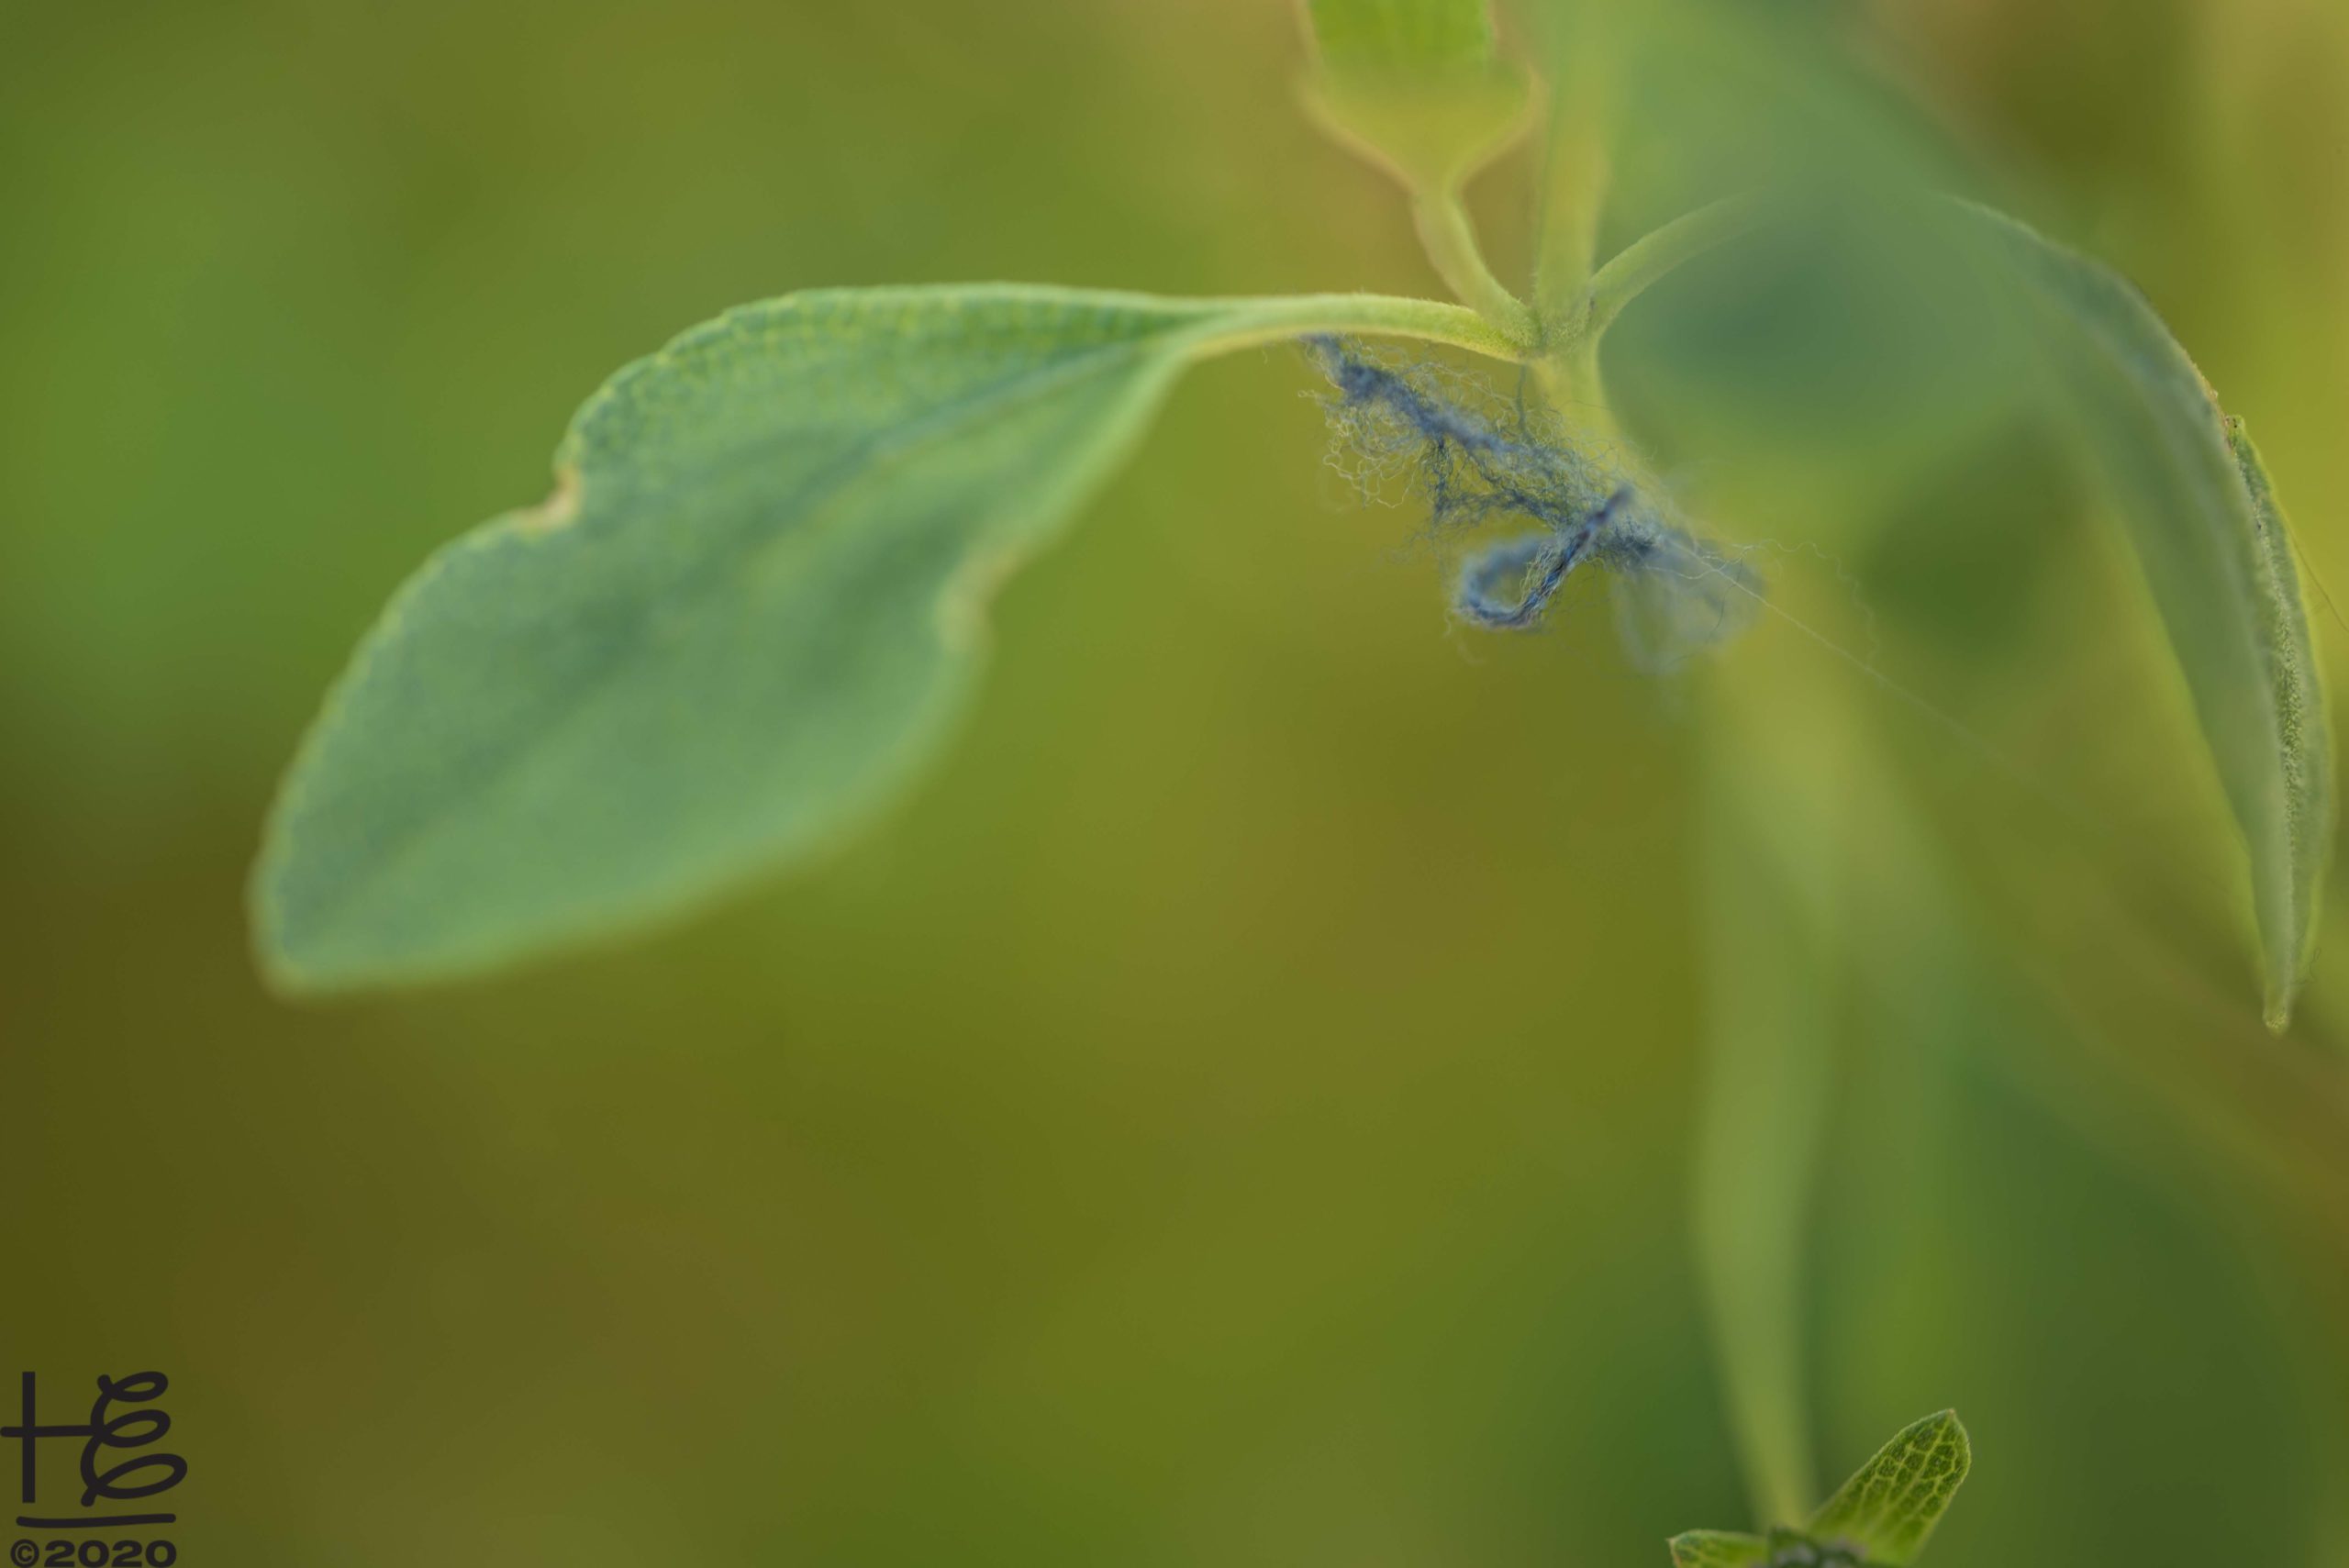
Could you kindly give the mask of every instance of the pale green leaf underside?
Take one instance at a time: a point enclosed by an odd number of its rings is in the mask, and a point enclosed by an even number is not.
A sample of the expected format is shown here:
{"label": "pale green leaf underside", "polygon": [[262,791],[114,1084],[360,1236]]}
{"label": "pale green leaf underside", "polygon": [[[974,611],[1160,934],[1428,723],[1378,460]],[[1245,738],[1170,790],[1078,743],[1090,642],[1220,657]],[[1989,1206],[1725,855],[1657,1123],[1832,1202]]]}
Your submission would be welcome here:
{"label": "pale green leaf underside", "polygon": [[2072,393],[2071,410],[2119,506],[2193,699],[2199,721],[2248,851],[2254,915],[2264,957],[2266,1011],[2271,1027],[2283,1028],[2311,955],[2334,815],[2328,723],[2288,531],[2254,450],[2223,415],[2199,372],[2143,297],[2119,276],[1997,214],[1971,207],[2048,307],[2050,350]]}
{"label": "pale green leaf underside", "polygon": [[1042,542],[1133,439],[1179,370],[1199,353],[1316,329],[1396,330],[1488,348],[1489,330],[1453,306],[1346,296],[1193,302],[1009,285],[807,293],[731,311],[619,373],[578,413],[558,453],[559,490],[545,506],[496,518],[443,550],[403,588],[359,650],[299,754],[272,819],[253,889],[259,946],[271,974],[287,988],[318,990],[458,973],[646,922],[807,851],[905,779],[935,744],[969,685],[985,594],[1011,564]]}
{"label": "pale green leaf underside", "polygon": [[1761,1537],[1745,1533],[1709,1530],[1691,1530],[1672,1538],[1668,1544],[1674,1568],[1750,1568],[1767,1560],[1769,1544]]}
{"label": "pale green leaf underside", "polygon": [[1895,1437],[1844,1484],[1813,1516],[1805,1533],[1823,1545],[1844,1547],[1871,1563],[1902,1568],[1915,1558],[1950,1503],[1970,1467],[1970,1451],[1966,1434],[1954,1412],[1944,1411],[1914,1423]]}

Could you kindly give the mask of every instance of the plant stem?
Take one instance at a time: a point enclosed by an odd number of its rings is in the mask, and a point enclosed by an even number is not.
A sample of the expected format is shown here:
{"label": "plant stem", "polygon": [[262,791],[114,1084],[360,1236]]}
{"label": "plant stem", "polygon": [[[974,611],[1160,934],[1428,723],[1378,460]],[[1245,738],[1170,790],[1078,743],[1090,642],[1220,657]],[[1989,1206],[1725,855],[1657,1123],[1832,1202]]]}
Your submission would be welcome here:
{"label": "plant stem", "polygon": [[1413,216],[1419,238],[1431,263],[1455,295],[1511,337],[1531,341],[1536,334],[1531,311],[1495,275],[1485,259],[1457,188],[1420,191],[1413,198]]}
{"label": "plant stem", "polygon": [[1565,395],[1603,409],[1607,406],[1598,350],[1605,333],[1624,308],[1655,283],[1697,256],[1751,230],[1764,218],[1764,204],[1759,196],[1746,195],[1723,199],[1667,223],[1623,249],[1590,277],[1579,298],[1544,306],[1543,338],[1549,357],[1557,367],[1551,375]]}
{"label": "plant stem", "polygon": [[1513,334],[1465,306],[1433,300],[1364,294],[1324,295],[1204,300],[1196,302],[1211,318],[1197,341],[1202,351],[1226,351],[1318,334],[1405,337],[1448,345],[1518,363],[1532,359],[1535,350],[1529,322]]}
{"label": "plant stem", "polygon": [[1551,109],[1540,197],[1534,306],[1546,338],[1573,317],[1596,264],[1598,227],[1611,172],[1606,152],[1607,86],[1603,50],[1577,50],[1570,56]]}
{"label": "plant stem", "polygon": [[1833,1079],[1840,954],[1845,950],[1840,780],[1855,762],[1840,712],[1770,667],[1768,650],[1711,671],[1715,707],[1705,728],[1699,891],[1706,918],[1707,1058],[1698,1111],[1692,1189],[1695,1250],[1731,1429],[1759,1525],[1797,1525],[1817,1499],[1803,1333],[1810,1213],[1825,1142]]}
{"label": "plant stem", "polygon": [[1688,261],[1755,228],[1765,214],[1760,196],[1743,195],[1719,201],[1664,224],[1622,250],[1593,275],[1580,320],[1572,325],[1575,338],[1595,342],[1629,304],[1655,283]]}
{"label": "plant stem", "polygon": [[1592,275],[1597,248],[1598,214],[1609,172],[1607,162],[1596,141],[1573,139],[1553,150],[1553,167],[1542,215],[1542,261],[1536,283],[1536,309],[1546,331],[1574,317],[1575,304]]}

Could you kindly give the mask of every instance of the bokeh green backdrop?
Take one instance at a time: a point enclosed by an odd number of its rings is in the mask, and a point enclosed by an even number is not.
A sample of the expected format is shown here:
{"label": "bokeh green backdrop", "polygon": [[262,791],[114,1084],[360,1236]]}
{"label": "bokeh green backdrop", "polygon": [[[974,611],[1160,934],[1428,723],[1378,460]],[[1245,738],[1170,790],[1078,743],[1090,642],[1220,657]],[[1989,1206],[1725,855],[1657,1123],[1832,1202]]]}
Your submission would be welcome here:
{"label": "bokeh green backdrop", "polygon": [[[61,1387],[150,1364],[173,1376],[184,1562],[1655,1564],[1672,1530],[1746,1522],[1684,1236],[1705,969],[1693,885],[1688,705],[1625,669],[1602,615],[1502,644],[1450,630],[1408,514],[1360,509],[1327,473],[1301,362],[1276,350],[1205,367],[1071,539],[1008,588],[985,698],[945,766],[869,837],[805,874],[647,942],[484,984],[321,1008],[273,1003],[246,958],[240,885],[273,781],[328,677],[394,583],[455,529],[540,493],[562,420],[608,370],[727,305],[808,284],[1016,278],[1198,293],[1431,287],[1392,194],[1295,113],[1296,19],[1266,0],[888,4],[0,3],[0,1365]],[[1907,1418],[1955,1404],[1978,1455],[1935,1562],[2349,1562],[2339,1488],[2349,1118],[2337,1051],[2343,950],[2330,941],[2299,1030],[2269,1041],[2227,896],[2141,904],[2108,869],[2229,862],[2144,617],[2064,483],[1945,484],[1851,572],[1917,681],[2065,779],[2134,798],[2111,843],[1946,886],[1959,961],[1876,973],[1893,1003],[1848,1056],[1813,1258],[1821,1466],[1839,1474]],[[1918,85],[1944,125],[2147,289],[2262,439],[2316,569],[2348,577],[2349,21],[2317,0],[1936,0],[1862,17],[1868,56]],[[2016,853],[1945,738],[1817,656],[1918,778],[1920,832]],[[2017,559],[1993,526],[2043,514],[2074,542]]]}

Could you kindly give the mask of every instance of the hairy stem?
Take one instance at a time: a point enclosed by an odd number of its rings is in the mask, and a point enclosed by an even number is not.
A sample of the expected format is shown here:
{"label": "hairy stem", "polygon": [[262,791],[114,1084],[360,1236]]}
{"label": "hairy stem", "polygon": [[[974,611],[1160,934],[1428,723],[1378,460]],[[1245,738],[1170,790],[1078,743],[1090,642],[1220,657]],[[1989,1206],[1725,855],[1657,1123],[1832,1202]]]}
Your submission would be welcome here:
{"label": "hairy stem", "polygon": [[1413,199],[1413,216],[1419,238],[1431,263],[1456,296],[1513,338],[1530,341],[1536,333],[1531,313],[1492,272],[1484,256],[1457,189],[1421,191]]}
{"label": "hairy stem", "polygon": [[1471,308],[1433,300],[1357,293],[1198,301],[1212,319],[1197,341],[1203,352],[1226,351],[1318,334],[1408,338],[1458,348],[1516,363],[1531,360],[1535,351],[1530,321],[1512,333]]}

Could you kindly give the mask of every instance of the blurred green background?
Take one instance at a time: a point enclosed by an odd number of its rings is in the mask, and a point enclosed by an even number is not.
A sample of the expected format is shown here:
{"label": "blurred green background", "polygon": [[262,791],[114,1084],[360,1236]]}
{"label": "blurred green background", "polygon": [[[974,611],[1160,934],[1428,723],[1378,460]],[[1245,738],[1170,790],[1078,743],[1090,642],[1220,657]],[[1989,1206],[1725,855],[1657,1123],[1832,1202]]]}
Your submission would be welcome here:
{"label": "blurred green background", "polygon": [[[247,960],[240,886],[274,777],[358,631],[432,545],[542,491],[562,421],[608,371],[727,305],[810,284],[1008,278],[1199,293],[1433,288],[1394,195],[1296,113],[1297,19],[1271,0],[815,3],[0,3],[0,1165],[7,1173],[0,1364],[61,1389],[151,1364],[171,1373],[185,1563],[1659,1564],[1674,1530],[1748,1523],[1686,1237],[1707,980],[1696,893],[1701,701],[1628,670],[1604,614],[1564,614],[1550,637],[1485,642],[1452,629],[1408,513],[1360,508],[1328,471],[1303,362],[1279,350],[1204,367],[1073,538],[1008,589],[985,695],[944,767],[871,835],[807,873],[640,944],[470,986],[323,1008],[273,1003]],[[1613,350],[1626,406],[1738,537],[1776,539],[1773,578],[2094,819],[2052,812],[1835,658],[1769,620],[1723,653],[1785,703],[1846,714],[1872,761],[1842,777],[1868,913],[1854,923],[1809,1320],[1821,1470],[1839,1476],[1909,1418],[1956,1405],[1977,1456],[1932,1562],[2349,1563],[2349,947],[2332,938],[2294,1033],[2264,1034],[2225,826],[2141,595],[2059,456],[1995,421],[1919,446],[1853,421],[1852,384],[1753,349],[1787,306],[1690,285],[1684,313],[1643,309]],[[1891,0],[1807,9],[1918,106],[1886,116],[2143,284],[2263,444],[2315,572],[2349,581],[2349,15],[2319,0]],[[1621,224],[1639,223],[1642,146],[1667,162],[1684,104],[1633,100]],[[1482,185],[1504,261],[1519,269],[1520,160]]]}

